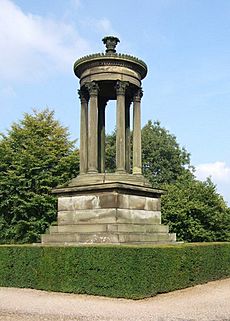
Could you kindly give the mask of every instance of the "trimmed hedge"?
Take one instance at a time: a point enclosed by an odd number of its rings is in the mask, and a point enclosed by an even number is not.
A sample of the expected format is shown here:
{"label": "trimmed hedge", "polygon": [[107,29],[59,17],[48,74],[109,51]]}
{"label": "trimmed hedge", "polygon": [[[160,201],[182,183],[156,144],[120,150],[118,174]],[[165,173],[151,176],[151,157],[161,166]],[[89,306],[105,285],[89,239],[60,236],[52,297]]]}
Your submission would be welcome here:
{"label": "trimmed hedge", "polygon": [[11,245],[0,246],[0,286],[11,287],[22,287],[54,291],[66,292],[138,299],[152,296],[157,294],[187,287],[230,276],[230,243],[195,243],[190,244],[159,246],[83,246],[79,247],[51,246],[33,246],[29,245],[23,246]]}

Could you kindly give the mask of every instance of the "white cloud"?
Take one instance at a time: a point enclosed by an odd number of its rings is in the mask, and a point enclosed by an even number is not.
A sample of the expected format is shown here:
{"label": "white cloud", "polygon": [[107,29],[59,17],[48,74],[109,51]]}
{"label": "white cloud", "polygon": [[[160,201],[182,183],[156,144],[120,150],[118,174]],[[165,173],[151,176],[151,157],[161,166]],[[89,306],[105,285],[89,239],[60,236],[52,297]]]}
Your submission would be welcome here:
{"label": "white cloud", "polygon": [[196,174],[197,178],[203,180],[207,177],[211,176],[214,182],[229,182],[230,184],[230,168],[225,162],[217,161],[218,162],[202,164],[196,166]]}
{"label": "white cloud", "polygon": [[0,0],[0,4],[1,8],[0,13],[0,79],[35,79],[51,70],[56,69],[64,71],[70,68],[75,59],[89,51],[89,44],[82,38],[81,38],[72,25],[65,23],[24,12],[10,0]]}
{"label": "white cloud", "polygon": [[114,29],[110,20],[106,18],[97,19],[91,18],[87,18],[83,20],[82,21],[82,25],[91,29],[95,31],[99,32],[104,36],[110,35],[119,37],[119,35]]}

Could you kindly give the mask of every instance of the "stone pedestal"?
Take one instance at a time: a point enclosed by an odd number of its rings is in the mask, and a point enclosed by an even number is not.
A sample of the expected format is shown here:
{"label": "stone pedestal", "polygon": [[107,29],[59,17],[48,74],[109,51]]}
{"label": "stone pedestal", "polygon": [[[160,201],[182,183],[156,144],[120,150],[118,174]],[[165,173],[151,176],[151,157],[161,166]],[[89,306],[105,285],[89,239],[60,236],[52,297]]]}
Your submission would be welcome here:
{"label": "stone pedestal", "polygon": [[176,235],[168,233],[168,226],[161,225],[160,198],[162,191],[146,187],[129,184],[128,183],[113,183],[96,184],[89,186],[80,186],[61,188],[54,191],[58,196],[58,226],[51,226],[47,234],[42,235],[42,244],[63,244],[68,245],[85,243],[128,244],[143,244],[167,243],[176,241]]}

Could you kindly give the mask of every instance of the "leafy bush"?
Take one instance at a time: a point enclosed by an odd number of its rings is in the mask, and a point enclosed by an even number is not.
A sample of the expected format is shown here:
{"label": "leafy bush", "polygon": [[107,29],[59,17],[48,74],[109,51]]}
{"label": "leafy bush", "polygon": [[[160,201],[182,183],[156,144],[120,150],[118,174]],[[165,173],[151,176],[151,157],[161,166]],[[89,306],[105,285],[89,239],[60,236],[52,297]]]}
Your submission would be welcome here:
{"label": "leafy bush", "polygon": [[170,246],[93,246],[71,247],[13,246],[14,245],[0,246],[0,286],[21,287],[26,287],[45,290],[86,294],[100,295],[112,297],[120,297],[136,299],[153,296],[158,293],[167,292],[230,276],[230,243],[195,243]]}

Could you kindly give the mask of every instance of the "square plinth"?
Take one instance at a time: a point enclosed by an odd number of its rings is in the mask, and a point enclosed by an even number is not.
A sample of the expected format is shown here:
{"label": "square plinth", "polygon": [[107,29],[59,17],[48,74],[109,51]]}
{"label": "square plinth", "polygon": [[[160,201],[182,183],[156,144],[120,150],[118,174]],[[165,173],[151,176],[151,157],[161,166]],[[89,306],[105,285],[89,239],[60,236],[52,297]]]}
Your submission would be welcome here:
{"label": "square plinth", "polygon": [[106,183],[102,184],[95,184],[88,186],[75,186],[55,189],[54,191],[58,196],[58,226],[51,226],[48,232],[42,236],[42,243],[47,244],[58,244],[103,243],[121,244],[160,243],[176,242],[175,234],[168,233],[168,226],[161,225],[161,210],[160,208],[161,196],[164,192],[161,190],[124,183]]}

